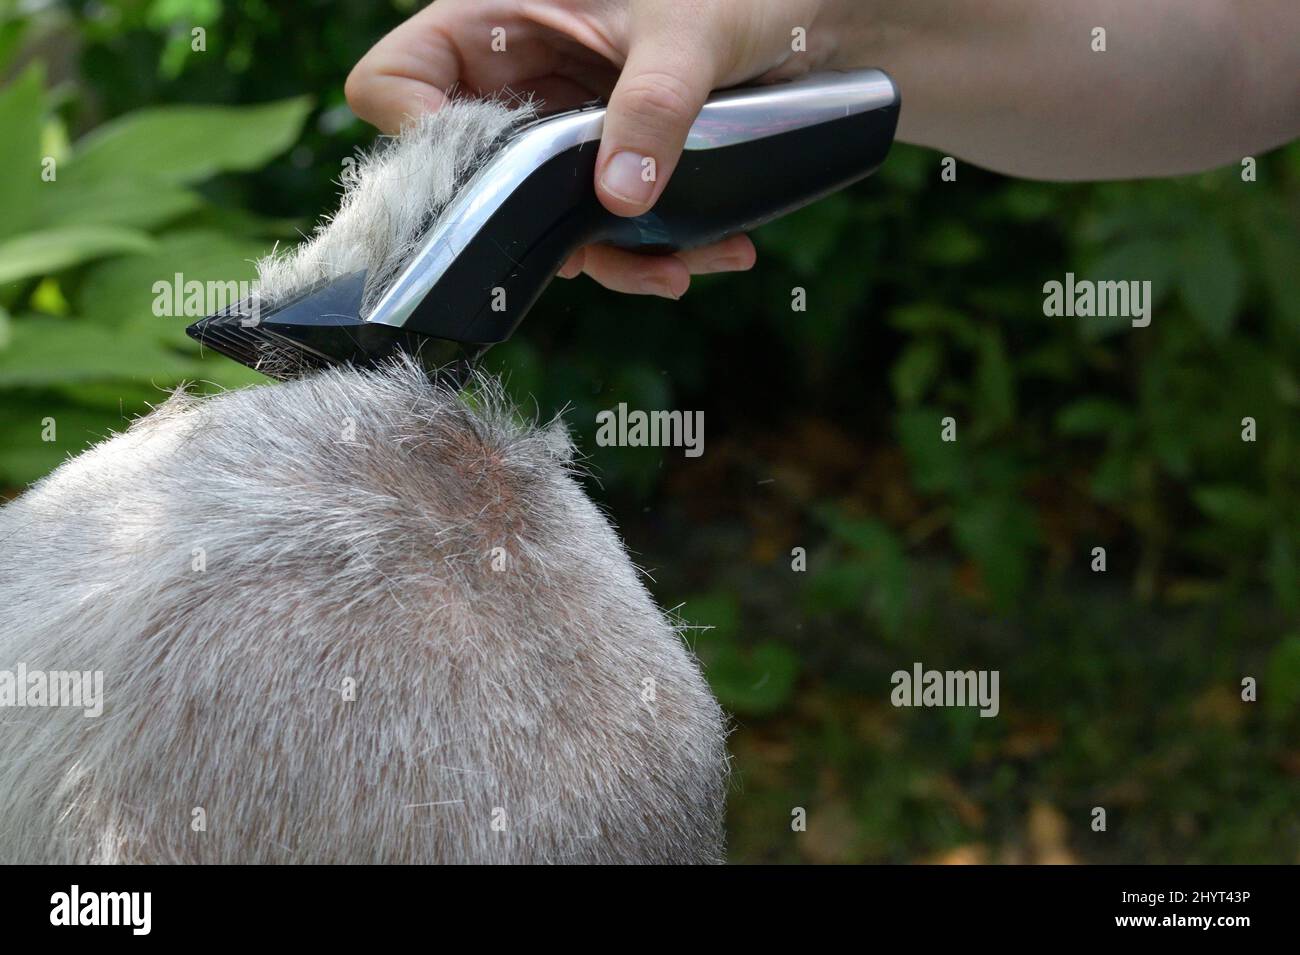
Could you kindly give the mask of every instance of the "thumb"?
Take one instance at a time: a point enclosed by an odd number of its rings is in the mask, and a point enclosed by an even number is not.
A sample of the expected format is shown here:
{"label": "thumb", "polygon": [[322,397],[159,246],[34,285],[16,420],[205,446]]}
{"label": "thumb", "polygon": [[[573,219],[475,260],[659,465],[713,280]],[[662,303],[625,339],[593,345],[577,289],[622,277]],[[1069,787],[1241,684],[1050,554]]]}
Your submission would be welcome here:
{"label": "thumb", "polygon": [[[714,64],[698,52],[698,41],[675,40],[666,32],[634,43],[609,101],[596,169],[597,193],[603,205],[618,216],[634,216],[646,212],[660,196],[678,162],[690,128],[711,91],[714,78]],[[696,53],[685,52],[694,46]]]}

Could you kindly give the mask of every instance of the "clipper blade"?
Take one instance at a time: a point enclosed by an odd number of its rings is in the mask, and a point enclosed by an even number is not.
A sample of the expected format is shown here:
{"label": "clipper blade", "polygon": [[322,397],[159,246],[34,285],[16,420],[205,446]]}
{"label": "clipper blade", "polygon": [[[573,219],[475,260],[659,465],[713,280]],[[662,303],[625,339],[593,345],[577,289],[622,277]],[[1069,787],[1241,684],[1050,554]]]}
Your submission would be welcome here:
{"label": "clipper blade", "polygon": [[385,325],[365,321],[361,316],[366,273],[359,272],[313,287],[291,300],[266,308],[255,297],[193,323],[186,333],[201,344],[273,378],[286,380],[336,365],[370,367],[405,354],[416,357],[430,372],[458,384],[463,383],[478,349],[472,345],[426,336]]}

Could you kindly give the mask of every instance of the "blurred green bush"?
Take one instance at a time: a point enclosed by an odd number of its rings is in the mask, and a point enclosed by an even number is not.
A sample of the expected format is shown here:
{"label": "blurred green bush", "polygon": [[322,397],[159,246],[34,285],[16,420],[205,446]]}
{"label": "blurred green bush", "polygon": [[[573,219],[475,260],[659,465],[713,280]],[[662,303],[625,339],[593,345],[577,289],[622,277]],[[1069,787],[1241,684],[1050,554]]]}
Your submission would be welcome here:
{"label": "blurred green bush", "polygon": [[[41,476],[92,432],[108,430],[121,417],[122,403],[135,408],[159,396],[158,387],[201,377],[227,387],[260,379],[254,372],[200,359],[197,346],[184,337],[185,317],[155,315],[155,284],[182,272],[186,281],[252,279],[252,260],[264,251],[274,225],[215,206],[192,188],[219,173],[255,168],[293,143],[311,106],[306,98],[248,107],[180,106],[136,110],[105,123],[70,146],[58,115],[51,111],[39,64],[31,66],[0,92],[0,160],[7,169],[29,171],[0,180],[0,202],[9,212],[0,223],[0,383],[7,410],[0,428],[0,479],[15,485]],[[53,419],[64,440],[38,441],[45,419]],[[230,136],[232,126],[248,134]]]}

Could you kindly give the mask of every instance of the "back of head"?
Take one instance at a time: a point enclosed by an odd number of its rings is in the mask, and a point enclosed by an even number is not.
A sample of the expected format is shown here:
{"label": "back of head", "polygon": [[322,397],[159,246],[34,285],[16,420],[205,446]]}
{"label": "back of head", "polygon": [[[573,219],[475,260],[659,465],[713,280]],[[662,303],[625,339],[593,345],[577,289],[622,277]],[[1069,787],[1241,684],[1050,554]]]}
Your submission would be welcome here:
{"label": "back of head", "polygon": [[17,862],[719,862],[726,763],[722,714],[675,630],[652,602],[614,531],[574,480],[564,430],[520,424],[487,381],[470,400],[436,388],[411,364],[375,372],[331,371],[303,380],[198,399],[179,394],[120,434],[70,461],[0,511],[0,669],[103,672],[103,713],[89,718],[77,707],[28,707],[0,713],[0,860]]}

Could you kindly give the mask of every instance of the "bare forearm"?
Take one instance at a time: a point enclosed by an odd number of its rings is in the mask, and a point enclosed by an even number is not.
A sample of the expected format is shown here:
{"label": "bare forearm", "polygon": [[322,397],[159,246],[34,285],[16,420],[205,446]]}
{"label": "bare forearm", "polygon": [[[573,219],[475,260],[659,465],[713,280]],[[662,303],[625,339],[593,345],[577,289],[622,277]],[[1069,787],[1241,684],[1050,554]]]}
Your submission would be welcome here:
{"label": "bare forearm", "polygon": [[[938,149],[983,166],[1015,175],[1049,179],[1123,178],[1184,173],[1215,167],[1274,147],[1300,135],[1300,5],[1294,0],[957,0],[926,3],[891,0],[835,0],[842,3],[845,31],[835,58],[839,65],[878,65],[893,74],[904,98],[899,138]],[[1105,51],[1097,50],[1096,28],[1105,29]]]}

